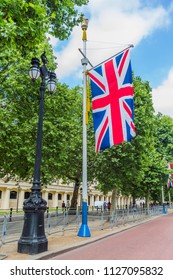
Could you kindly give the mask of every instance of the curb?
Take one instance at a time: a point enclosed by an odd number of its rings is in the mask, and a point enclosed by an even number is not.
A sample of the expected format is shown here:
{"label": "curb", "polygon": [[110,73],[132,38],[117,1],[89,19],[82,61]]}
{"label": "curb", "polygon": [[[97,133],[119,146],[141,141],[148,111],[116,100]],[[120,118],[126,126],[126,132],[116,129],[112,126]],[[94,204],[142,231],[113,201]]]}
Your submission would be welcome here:
{"label": "curb", "polygon": [[[90,236],[88,241],[87,239],[86,242],[70,246],[67,247],[58,251],[47,253],[46,252],[42,253],[45,256],[41,256],[35,259],[36,260],[47,260],[54,257],[65,253],[82,247],[86,246],[86,245],[94,243],[98,241],[109,237],[120,233],[134,228],[135,227],[142,225],[142,224],[150,222],[155,219],[162,217],[162,216],[158,215],[160,216],[155,216],[144,221],[140,221],[135,224],[131,225],[127,225],[127,226],[128,227],[123,229],[123,227],[117,231],[112,232],[110,233],[106,233],[102,235],[95,237],[91,240],[89,239],[91,238]],[[171,214],[171,213],[167,214],[164,216]]]}

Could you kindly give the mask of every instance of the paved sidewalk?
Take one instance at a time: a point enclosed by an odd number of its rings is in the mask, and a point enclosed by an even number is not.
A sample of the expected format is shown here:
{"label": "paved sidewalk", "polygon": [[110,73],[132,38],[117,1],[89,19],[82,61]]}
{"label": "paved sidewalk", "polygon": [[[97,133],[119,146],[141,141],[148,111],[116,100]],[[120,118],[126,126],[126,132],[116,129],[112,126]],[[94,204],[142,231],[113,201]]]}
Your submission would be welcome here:
{"label": "paved sidewalk", "polygon": [[173,214],[169,214],[171,215],[161,216],[157,219],[151,220],[138,226],[129,229],[125,231],[114,234],[96,242],[58,255],[50,257],[49,259],[54,260],[173,260]]}
{"label": "paved sidewalk", "polygon": [[[145,220],[134,222],[116,227],[112,229],[95,230],[91,230],[91,237],[79,237],[77,236],[77,232],[73,231],[74,232],[70,231],[65,232],[63,236],[57,235],[49,235],[48,238],[48,251],[44,252],[40,254],[32,255],[17,253],[17,241],[9,243],[7,243],[1,246],[0,251],[0,259],[9,260],[35,260],[44,259],[44,260],[52,258],[57,255],[72,250],[72,249],[81,247],[84,245],[92,243],[107,237],[126,230],[130,228],[135,227],[141,224],[147,223],[149,221],[157,219],[157,218],[161,216],[153,216],[155,217],[150,217],[145,219]],[[166,216],[170,214],[167,214],[163,216]]]}

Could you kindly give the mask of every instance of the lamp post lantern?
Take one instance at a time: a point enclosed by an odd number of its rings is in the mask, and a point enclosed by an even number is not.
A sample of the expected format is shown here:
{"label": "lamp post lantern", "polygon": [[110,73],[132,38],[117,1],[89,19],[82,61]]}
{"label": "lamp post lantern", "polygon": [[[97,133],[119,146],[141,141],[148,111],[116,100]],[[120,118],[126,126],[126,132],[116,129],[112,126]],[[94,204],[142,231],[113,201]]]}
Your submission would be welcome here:
{"label": "lamp post lantern", "polygon": [[31,62],[32,65],[29,71],[29,75],[33,81],[40,77],[42,78],[40,89],[40,104],[37,135],[36,149],[34,170],[33,183],[31,191],[30,197],[24,201],[23,206],[24,214],[24,222],[23,231],[21,236],[18,242],[18,253],[37,254],[48,250],[48,242],[45,234],[44,223],[44,213],[47,208],[47,202],[42,198],[41,189],[41,183],[40,179],[41,167],[42,142],[42,138],[44,107],[44,94],[46,89],[46,85],[51,94],[56,90],[56,74],[47,70],[46,63],[47,65],[47,60],[45,52],[41,55],[42,65],[41,67],[40,62],[38,58],[33,58]]}

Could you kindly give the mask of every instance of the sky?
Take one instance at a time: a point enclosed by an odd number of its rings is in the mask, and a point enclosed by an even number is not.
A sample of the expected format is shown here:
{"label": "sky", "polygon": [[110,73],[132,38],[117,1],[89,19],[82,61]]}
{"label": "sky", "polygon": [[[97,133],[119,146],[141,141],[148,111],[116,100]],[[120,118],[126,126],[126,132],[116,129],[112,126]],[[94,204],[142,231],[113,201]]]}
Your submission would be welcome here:
{"label": "sky", "polygon": [[[161,112],[163,115],[167,115],[173,118],[173,1],[169,0],[101,0],[90,0],[88,5],[80,8],[80,11],[84,13],[85,17],[89,19],[87,32],[86,53],[87,57],[93,66],[101,62],[132,44],[134,46],[131,50],[131,57],[132,69],[135,76],[140,76],[143,81],[148,81],[152,90],[152,97],[155,113]],[[81,63],[82,56],[79,51],[79,47],[83,52],[82,30],[80,26],[74,28],[72,33],[68,40],[60,41],[55,38],[50,38],[54,49],[54,53],[57,58],[58,67],[56,71],[57,76],[60,82],[68,84],[71,87],[82,85],[83,75],[82,73],[83,69]],[[90,65],[86,66],[89,70]]]}

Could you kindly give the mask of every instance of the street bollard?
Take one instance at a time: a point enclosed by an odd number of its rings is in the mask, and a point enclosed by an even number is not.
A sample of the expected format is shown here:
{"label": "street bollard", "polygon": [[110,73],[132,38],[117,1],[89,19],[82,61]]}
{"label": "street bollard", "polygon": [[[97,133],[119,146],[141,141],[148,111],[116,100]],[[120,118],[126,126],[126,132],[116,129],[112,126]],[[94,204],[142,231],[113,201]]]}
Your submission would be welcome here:
{"label": "street bollard", "polygon": [[56,208],[56,216],[58,216],[58,205]]}
{"label": "street bollard", "polygon": [[47,207],[47,219],[49,216],[49,207]]}
{"label": "street bollard", "polygon": [[7,217],[8,216],[4,215],[3,225],[2,234],[2,244],[5,244],[5,240],[7,232]]}
{"label": "street bollard", "polygon": [[10,213],[9,220],[11,223],[12,219],[12,214],[13,208],[10,208]]}

